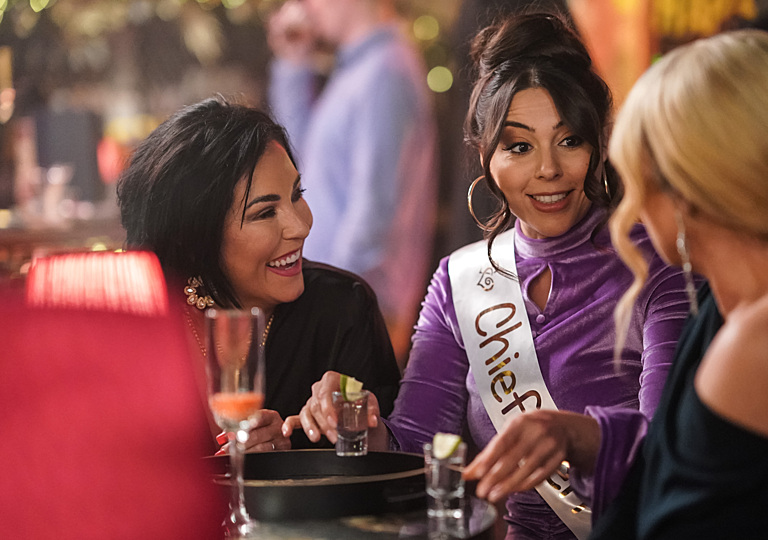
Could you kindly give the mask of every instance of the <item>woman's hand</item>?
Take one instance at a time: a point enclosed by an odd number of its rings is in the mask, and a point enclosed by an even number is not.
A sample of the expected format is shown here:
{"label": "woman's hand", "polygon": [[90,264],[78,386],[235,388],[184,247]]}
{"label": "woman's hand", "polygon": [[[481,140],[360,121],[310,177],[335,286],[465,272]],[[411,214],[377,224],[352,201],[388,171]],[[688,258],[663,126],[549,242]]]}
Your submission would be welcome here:
{"label": "woman's hand", "polygon": [[588,416],[565,411],[537,410],[513,417],[463,472],[466,480],[479,480],[476,490],[477,496],[496,502],[512,492],[531,489],[556,472],[565,459],[586,473],[592,473],[600,445],[600,430],[596,420]]}
{"label": "woman's hand", "polygon": [[[283,436],[282,429],[283,420],[277,411],[265,409],[259,410],[251,421],[251,428],[245,450],[251,452],[263,452],[277,450],[287,450],[291,448],[291,442],[289,438]],[[217,443],[225,445],[214,455],[221,455],[227,452],[228,442],[227,433],[221,433],[216,437]]]}
{"label": "woman's hand", "polygon": [[[332,398],[332,392],[340,390],[340,380],[341,374],[333,371],[327,371],[320,380],[312,384],[312,395],[302,409],[298,415],[288,417],[282,427],[282,435],[289,438],[295,428],[302,428],[311,442],[318,442],[323,434],[330,442],[335,444],[337,437],[336,431],[337,421],[336,413],[333,407]],[[377,399],[373,393],[369,393],[368,404],[368,428],[374,428],[379,425],[379,407]]]}

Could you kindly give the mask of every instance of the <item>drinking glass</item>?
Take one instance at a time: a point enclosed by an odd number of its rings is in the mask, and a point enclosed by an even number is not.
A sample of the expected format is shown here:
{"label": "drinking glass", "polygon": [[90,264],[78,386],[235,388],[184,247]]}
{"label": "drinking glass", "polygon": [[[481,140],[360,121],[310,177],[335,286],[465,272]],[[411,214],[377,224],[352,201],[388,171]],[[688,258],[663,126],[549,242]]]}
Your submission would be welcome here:
{"label": "drinking glass", "polygon": [[461,442],[453,453],[446,458],[440,459],[433,454],[433,447],[430,442],[423,445],[425,462],[426,490],[428,497],[428,517],[441,519],[446,518],[462,519],[463,515],[464,482],[462,472],[465,464],[466,442]]}
{"label": "drinking glass", "polygon": [[243,471],[244,451],[254,415],[262,408],[264,399],[264,354],[261,336],[264,332],[265,320],[263,312],[256,307],[248,311],[237,310],[207,309],[206,314],[206,350],[209,406],[218,425],[227,433],[229,442],[231,496],[229,517],[225,523],[227,538],[253,538],[259,528],[257,522],[251,519],[245,508],[243,486]]}
{"label": "drinking glass", "polygon": [[337,430],[336,455],[341,456],[361,456],[367,454],[368,444],[368,417],[367,408],[369,392],[365,390],[358,392],[351,392],[344,394],[340,392],[333,392],[332,401],[337,417]]}

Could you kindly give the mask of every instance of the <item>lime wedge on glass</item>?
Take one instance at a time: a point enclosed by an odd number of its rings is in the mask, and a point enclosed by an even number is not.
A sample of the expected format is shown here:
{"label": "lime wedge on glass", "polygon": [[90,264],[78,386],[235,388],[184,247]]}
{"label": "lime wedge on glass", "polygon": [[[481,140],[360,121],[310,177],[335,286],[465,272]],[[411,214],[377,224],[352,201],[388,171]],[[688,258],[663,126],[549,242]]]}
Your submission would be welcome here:
{"label": "lime wedge on glass", "polygon": [[453,434],[439,432],[434,435],[432,446],[433,450],[433,456],[437,459],[445,459],[451,456],[456,450],[461,442],[461,436]]}
{"label": "lime wedge on glass", "polygon": [[353,377],[342,374],[340,378],[340,389],[342,396],[345,401],[349,400],[347,396],[350,394],[358,393],[362,390],[363,386],[362,382],[357,380]]}

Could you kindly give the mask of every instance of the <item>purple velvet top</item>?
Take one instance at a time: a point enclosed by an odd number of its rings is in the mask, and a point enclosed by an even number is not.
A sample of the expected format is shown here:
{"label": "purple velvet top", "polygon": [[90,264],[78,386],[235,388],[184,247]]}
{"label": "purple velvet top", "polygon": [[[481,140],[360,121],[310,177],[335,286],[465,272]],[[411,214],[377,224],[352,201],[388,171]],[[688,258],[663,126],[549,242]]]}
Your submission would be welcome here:
{"label": "purple velvet top", "polygon": [[[613,353],[615,334],[613,311],[618,300],[634,278],[612,249],[607,228],[602,228],[593,241],[592,234],[605,216],[604,210],[594,209],[563,236],[539,240],[527,239],[517,222],[516,262],[542,375],[558,408],[582,413],[588,405],[616,406],[640,410],[647,418],[652,415],[658,402],[688,308],[681,271],[666,265],[655,252],[643,227],[639,225],[632,230],[632,239],[650,261],[649,277],[636,303],[619,374],[614,368]],[[485,410],[469,367],[453,303],[447,258],[443,258],[432,278],[412,340],[413,346],[392,415],[385,421],[401,450],[415,452],[438,431],[462,433],[467,427],[475,444],[482,449],[496,432]],[[507,503],[508,521],[535,530],[539,536],[549,530],[558,538],[565,527],[535,490],[511,495]],[[550,295],[544,310],[539,309],[527,293],[530,282],[548,266],[553,277]]]}

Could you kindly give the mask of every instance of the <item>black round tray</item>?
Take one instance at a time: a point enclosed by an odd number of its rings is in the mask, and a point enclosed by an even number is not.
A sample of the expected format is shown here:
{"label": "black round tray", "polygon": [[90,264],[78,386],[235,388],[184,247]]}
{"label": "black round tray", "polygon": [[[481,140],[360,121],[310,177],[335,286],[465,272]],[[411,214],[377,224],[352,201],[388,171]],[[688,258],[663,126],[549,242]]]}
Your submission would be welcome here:
{"label": "black round tray", "polygon": [[[410,511],[425,507],[426,503],[423,455],[398,452],[369,452],[366,456],[337,457],[334,450],[317,449],[246,454],[244,470],[246,507],[249,513],[258,520],[269,521],[324,519],[356,515],[377,515],[385,513]],[[220,471],[224,474],[228,465],[228,457],[215,457]],[[217,481],[229,484],[228,478],[219,477]]]}

